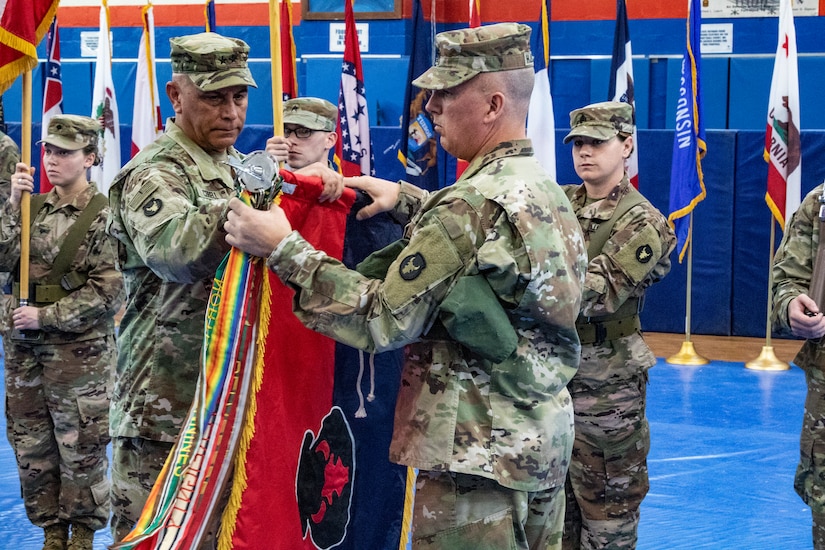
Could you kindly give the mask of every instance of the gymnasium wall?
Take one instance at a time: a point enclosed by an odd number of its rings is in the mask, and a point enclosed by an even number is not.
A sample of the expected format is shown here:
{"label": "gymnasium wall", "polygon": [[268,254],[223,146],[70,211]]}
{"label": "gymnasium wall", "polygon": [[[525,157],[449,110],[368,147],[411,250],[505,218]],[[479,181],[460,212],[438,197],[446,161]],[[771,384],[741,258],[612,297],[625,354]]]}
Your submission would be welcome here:
{"label": "gymnasium wall", "polygon": [[[707,19],[703,22],[732,24],[733,54],[703,55],[701,79],[709,150],[703,164],[708,197],[696,208],[692,285],[691,331],[696,334],[765,336],[771,217],[764,201],[766,166],[761,157],[769,86],[777,37],[776,17]],[[680,62],[685,40],[686,1],[628,0],[639,128],[640,188],[665,214],[668,210],[671,153]],[[607,100],[616,0],[592,0],[585,3],[556,0],[552,7],[550,72],[557,132],[558,179],[562,182],[577,182],[568,147],[561,143],[571,110],[589,102]],[[402,19],[358,21],[368,24],[369,50],[361,52],[378,174],[393,180],[403,175],[395,153],[402,134],[400,123],[411,40],[411,0],[402,0]],[[804,192],[825,180],[825,111],[818,102],[825,83],[825,1],[819,0],[819,16],[795,18],[799,61]],[[244,152],[262,148],[272,124],[267,2],[217,1],[217,32],[245,39],[251,46],[251,67],[260,88],[251,91],[247,127],[238,144]],[[97,30],[99,6],[94,0],[63,0],[59,10],[65,113],[89,113],[95,59],[81,56],[82,37]],[[293,4],[300,93],[337,101],[341,54],[329,52],[330,21],[302,20],[299,3]],[[114,58],[113,70],[123,133],[123,158],[127,158],[142,0],[110,0]],[[680,332],[685,331],[686,267],[674,257],[673,273],[650,290],[642,321],[646,331]],[[157,70],[160,87],[171,77],[168,38],[203,30],[203,2],[173,4],[170,0],[155,0]],[[509,2],[480,0],[483,23],[517,19],[536,28],[540,3],[536,0]],[[436,0],[436,31],[466,25],[467,0]],[[2,97],[12,137],[19,141],[21,93],[19,81]],[[39,136],[40,93],[33,94],[34,136]],[[36,91],[42,83],[41,65],[33,74]],[[161,102],[163,117],[172,115],[168,101]],[[429,16],[431,1],[424,0],[424,12]],[[37,49],[45,58],[45,43]]]}

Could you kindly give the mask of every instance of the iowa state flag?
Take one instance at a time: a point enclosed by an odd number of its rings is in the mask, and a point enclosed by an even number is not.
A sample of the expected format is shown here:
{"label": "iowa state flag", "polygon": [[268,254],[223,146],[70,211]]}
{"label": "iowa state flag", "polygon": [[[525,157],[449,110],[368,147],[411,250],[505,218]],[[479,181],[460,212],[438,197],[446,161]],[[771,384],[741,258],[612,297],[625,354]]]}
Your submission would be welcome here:
{"label": "iowa state flag", "polygon": [[555,125],[549,73],[549,47],[550,43],[549,28],[549,17],[550,11],[549,0],[542,0],[540,19],[539,32],[534,34],[532,38],[535,74],[535,81],[530,101],[527,122],[527,135],[532,141],[535,156],[538,161],[555,182],[556,179],[555,136]]}
{"label": "iowa state flag", "polygon": [[156,74],[155,59],[155,40],[153,10],[151,3],[141,9],[143,25],[143,30],[139,47],[134,96],[131,146],[131,157],[159,137],[163,131]]}
{"label": "iowa state flag", "polygon": [[[41,121],[41,139],[45,139],[48,134],[48,126],[53,116],[62,114],[62,104],[63,96],[61,71],[60,48],[59,29],[56,17],[52,23],[48,34],[47,43],[48,56],[43,74],[44,78],[43,95],[43,109]],[[46,193],[53,188],[44,167],[45,145],[41,145],[39,180],[39,193]]]}
{"label": "iowa state flag", "polygon": [[701,55],[699,50],[701,22],[701,4],[694,0],[688,0],[687,35],[686,49],[682,60],[680,92],[677,104],[670,192],[670,213],[667,220],[676,233],[680,263],[690,243],[691,233],[691,214],[696,205],[704,199],[706,195],[701,164],[707,149],[702,114],[700,75]]}
{"label": "iowa state flag", "polygon": [[19,75],[34,68],[38,62],[36,47],[46,34],[57,10],[59,0],[6,0],[0,3],[0,94],[4,93],[13,83]]}
{"label": "iowa state flag", "polygon": [[366,97],[359,45],[352,5],[352,0],[345,0],[345,46],[342,65],[342,71],[338,105],[339,113],[337,131],[339,137],[335,149],[335,159],[343,176],[374,175],[374,159],[370,134],[369,121]]}
{"label": "iowa state flag", "polygon": [[801,198],[801,174],[800,113],[796,38],[791,0],[780,0],[778,44],[772,78],[768,109],[764,156],[768,164],[768,171],[766,201],[772,213],[782,228],[799,206]]}
{"label": "iowa state flag", "polygon": [[633,150],[626,163],[627,175],[634,187],[638,188],[638,153],[639,147],[636,123],[635,95],[632,62],[632,53],[627,14],[626,4],[625,0],[617,0],[617,12],[608,96],[609,100],[629,103],[633,108],[633,122],[634,126],[633,139]]}

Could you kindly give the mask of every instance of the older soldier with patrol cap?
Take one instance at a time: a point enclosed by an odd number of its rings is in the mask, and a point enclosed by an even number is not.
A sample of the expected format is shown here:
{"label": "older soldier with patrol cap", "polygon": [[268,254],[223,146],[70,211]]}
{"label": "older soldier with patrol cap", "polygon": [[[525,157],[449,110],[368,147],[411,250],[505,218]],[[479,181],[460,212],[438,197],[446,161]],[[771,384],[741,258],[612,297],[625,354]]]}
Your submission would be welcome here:
{"label": "older soldier with patrol cap", "polygon": [[289,170],[299,170],[317,162],[329,164],[329,153],[337,141],[336,127],[338,111],[335,105],[321,98],[308,97],[287,100],[283,106],[284,135],[268,138],[266,150],[280,161],[285,161]]}
{"label": "older soldier with patrol cap", "polygon": [[[4,301],[0,323],[4,328],[7,435],[16,456],[23,500],[28,518],[35,525],[44,529],[44,550],[92,550],[94,531],[106,527],[110,513],[107,447],[109,408],[116,357],[114,317],[123,302],[123,280],[115,268],[115,241],[105,232],[109,202],[87,180],[87,170],[100,161],[97,143],[101,125],[87,116],[55,115],[48,124],[43,167],[54,187],[49,193],[31,196],[31,228],[29,263],[30,285],[27,305],[17,306],[20,282],[16,280],[14,296]],[[12,178],[9,198],[0,211],[0,268],[14,271],[21,258],[21,193],[34,191],[34,182],[28,166],[19,162]]]}
{"label": "older soldier with patrol cap", "polygon": [[116,177],[110,189],[111,212],[108,229],[118,240],[118,265],[125,279],[128,298],[118,338],[120,352],[111,415],[111,430],[113,441],[112,492],[113,511],[112,528],[114,541],[120,541],[133,527],[185,419],[192,401],[198,376],[205,314],[214,274],[229,248],[223,227],[229,198],[234,195],[234,184],[227,158],[242,156],[233,146],[245,123],[249,86],[257,86],[247,63],[249,48],[244,41],[211,33],[171,38],[172,81],[165,86],[176,115],[167,121],[165,133],[135,156]]}
{"label": "older soldier with patrol cap", "polygon": [[582,184],[564,186],[585,236],[589,260],[577,328],[582,344],[582,358],[579,370],[567,386],[573,398],[576,434],[568,478],[564,549],[635,549],[640,504],[649,487],[646,459],[650,444],[648,423],[645,415],[647,371],[657,360],[642,337],[639,314],[646,289],[666,275],[672,267],[669,256],[675,245],[675,237],[661,213],[630,184],[624,165],[633,148],[633,111],[631,105],[621,102],[603,102],[576,109],[570,113],[571,130],[564,139],[564,143],[573,142],[573,163]]}
{"label": "older soldier with patrol cap", "polygon": [[586,258],[581,231],[563,192],[540,167],[525,136],[525,121],[534,78],[528,26],[512,22],[439,33],[437,63],[413,82],[433,92],[427,105],[446,150],[471,164],[455,184],[432,194],[404,182],[399,184],[367,176],[348,179],[348,185],[365,190],[375,201],[358,213],[361,219],[389,209],[408,223],[402,240],[365,260],[355,272],[311,247],[291,226],[277,205],[266,212],[247,208],[233,199],[226,226],[230,243],[265,259],[269,267],[296,292],[295,313],[307,326],[355,347],[376,352],[407,346],[390,451],[391,461],[419,469],[413,521],[414,547],[435,549],[492,548],[559,548],[561,544],[565,477],[573,439],[572,406],[566,385],[576,371],[580,349],[574,323],[579,311]]}

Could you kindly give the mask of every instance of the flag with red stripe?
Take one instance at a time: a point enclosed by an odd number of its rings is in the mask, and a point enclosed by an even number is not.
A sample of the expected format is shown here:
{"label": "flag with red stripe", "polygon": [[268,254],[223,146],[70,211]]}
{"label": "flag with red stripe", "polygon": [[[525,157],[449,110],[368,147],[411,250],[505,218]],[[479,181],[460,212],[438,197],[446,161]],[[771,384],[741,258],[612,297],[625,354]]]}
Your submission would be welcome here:
{"label": "flag with red stripe", "polygon": [[634,187],[638,188],[638,154],[639,146],[636,125],[636,114],[635,95],[632,62],[632,53],[627,14],[626,0],[617,0],[617,12],[608,96],[610,100],[629,103],[633,108],[633,115],[634,131],[632,136],[634,146],[630,156],[626,162],[626,170],[629,178]]}
{"label": "flag with red stripe", "polygon": [[338,105],[339,112],[337,132],[339,137],[335,149],[335,159],[342,174],[346,176],[375,175],[367,105],[359,44],[351,0],[345,0],[345,45]]}
{"label": "flag with red stripe", "polygon": [[107,194],[112,181],[122,167],[120,159],[120,130],[118,109],[112,73],[112,55],[110,35],[109,13],[107,0],[102,0],[100,15],[99,36],[93,90],[92,110],[91,117],[100,121],[102,126],[101,138],[98,143],[98,147],[102,160],[101,164],[91,169],[91,178],[101,193]]}
{"label": "flag with red stripe", "polygon": [[161,135],[163,131],[157,82],[156,78],[154,21],[152,4],[148,3],[141,10],[143,29],[139,48],[134,97],[131,148],[131,157],[144,147],[151,143]]}
{"label": "flag with red stripe", "polygon": [[[45,66],[44,75],[43,100],[43,109],[41,121],[41,139],[45,139],[48,133],[48,126],[53,116],[62,114],[63,90],[62,86],[59,29],[57,18],[54,18],[47,37],[47,47],[48,55]],[[47,193],[53,187],[49,180],[44,162],[45,146],[41,145],[39,180],[39,193]]]}
{"label": "flag with red stripe", "polygon": [[768,164],[768,171],[766,201],[773,215],[782,227],[800,205],[801,195],[801,177],[800,110],[796,39],[792,8],[790,0],[780,0],[779,29],[777,50],[772,78],[768,109],[764,156]]}
{"label": "flag with red stripe", "polygon": [[280,3],[280,28],[282,80],[283,101],[298,97],[298,88],[296,62],[296,48],[293,33],[292,1],[287,0]]}

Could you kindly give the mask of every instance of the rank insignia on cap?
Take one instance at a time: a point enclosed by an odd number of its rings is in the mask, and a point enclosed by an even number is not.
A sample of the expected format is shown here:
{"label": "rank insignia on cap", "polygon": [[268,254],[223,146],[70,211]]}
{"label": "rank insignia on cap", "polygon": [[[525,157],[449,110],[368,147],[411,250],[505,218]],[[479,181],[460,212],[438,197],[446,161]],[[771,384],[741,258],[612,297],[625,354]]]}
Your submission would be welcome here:
{"label": "rank insignia on cap", "polygon": [[426,266],[426,261],[421,253],[415,253],[404,258],[399,268],[399,273],[402,279],[409,281],[416,279],[419,276]]}
{"label": "rank insignia on cap", "polygon": [[163,205],[162,201],[158,198],[153,198],[146,203],[143,208],[143,212],[146,217],[151,217],[159,213]]}
{"label": "rank insignia on cap", "polygon": [[653,256],[653,252],[651,246],[647,244],[643,244],[637,248],[635,254],[637,261],[643,264],[647,263],[651,260]]}

